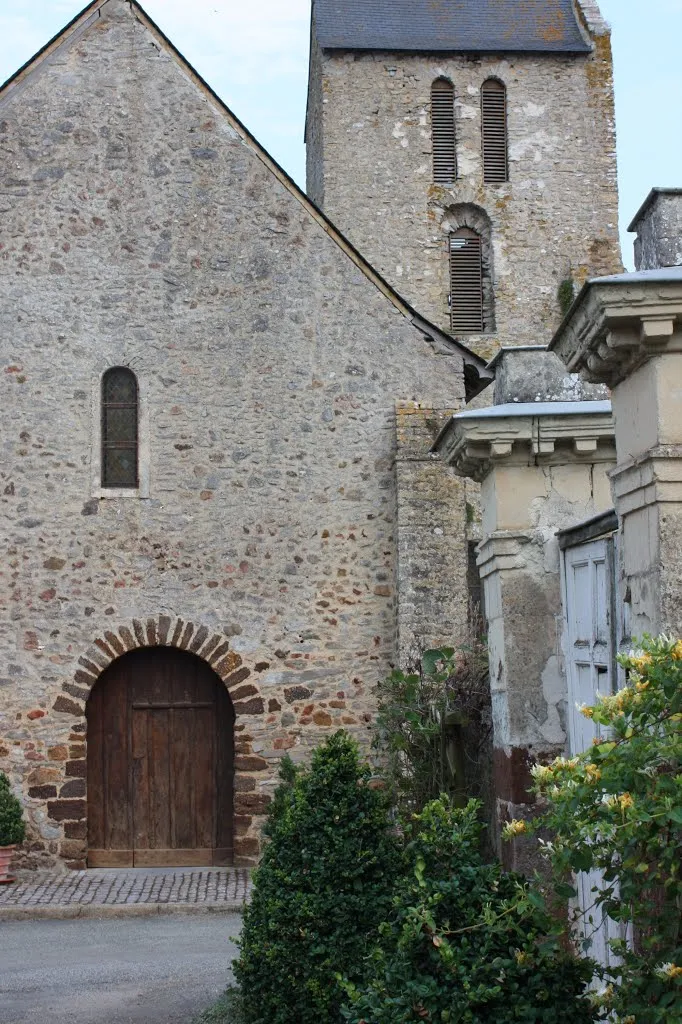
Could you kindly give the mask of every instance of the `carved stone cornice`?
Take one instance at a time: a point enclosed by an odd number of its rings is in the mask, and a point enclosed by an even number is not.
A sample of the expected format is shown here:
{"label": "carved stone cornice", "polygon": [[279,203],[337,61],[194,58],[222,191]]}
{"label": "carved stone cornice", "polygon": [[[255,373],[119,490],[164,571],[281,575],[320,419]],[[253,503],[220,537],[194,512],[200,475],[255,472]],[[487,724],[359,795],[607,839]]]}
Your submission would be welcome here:
{"label": "carved stone cornice", "polygon": [[587,283],[549,346],[562,360],[570,372],[579,373],[587,381],[606,384],[613,388],[653,355],[661,352],[682,351],[682,268],[674,267],[596,279]]}
{"label": "carved stone cornice", "polygon": [[607,402],[582,402],[511,404],[455,414],[441,433],[434,447],[458,474],[481,482],[496,465],[560,465],[575,462],[584,463],[615,462],[614,427],[611,403]]}
{"label": "carved stone cornice", "polygon": [[609,472],[618,513],[622,517],[648,506],[663,504],[673,504],[682,505],[682,445],[660,445],[637,457],[619,465]]}
{"label": "carved stone cornice", "polygon": [[494,573],[517,570],[526,568],[527,562],[524,549],[529,545],[538,541],[538,535],[533,531],[496,531],[480,543],[477,550],[477,563],[482,580]]}

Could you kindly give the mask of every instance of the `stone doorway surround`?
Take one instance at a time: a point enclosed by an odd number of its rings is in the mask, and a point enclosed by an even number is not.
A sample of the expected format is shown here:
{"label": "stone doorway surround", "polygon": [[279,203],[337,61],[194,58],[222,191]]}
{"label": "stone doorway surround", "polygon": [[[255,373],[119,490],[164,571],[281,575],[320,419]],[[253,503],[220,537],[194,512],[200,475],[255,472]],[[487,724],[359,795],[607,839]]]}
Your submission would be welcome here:
{"label": "stone doorway surround", "polygon": [[79,870],[86,868],[87,846],[87,730],[85,714],[86,702],[97,679],[115,660],[130,651],[159,646],[173,647],[195,654],[209,665],[228,689],[235,713],[235,865],[248,866],[256,863],[260,850],[260,831],[264,815],[272,797],[261,789],[271,778],[271,767],[265,759],[240,753],[239,734],[251,716],[263,716],[266,704],[256,679],[260,666],[251,667],[245,664],[241,655],[231,649],[228,637],[182,618],[162,615],[145,619],[137,619],[95,638],[93,644],[78,660],[79,667],[72,679],[64,683],[52,709],[73,717],[68,744],[64,744],[63,759],[51,762],[62,778],[41,788],[45,801],[48,820],[63,827],[64,837],[60,844],[60,856],[66,867]]}

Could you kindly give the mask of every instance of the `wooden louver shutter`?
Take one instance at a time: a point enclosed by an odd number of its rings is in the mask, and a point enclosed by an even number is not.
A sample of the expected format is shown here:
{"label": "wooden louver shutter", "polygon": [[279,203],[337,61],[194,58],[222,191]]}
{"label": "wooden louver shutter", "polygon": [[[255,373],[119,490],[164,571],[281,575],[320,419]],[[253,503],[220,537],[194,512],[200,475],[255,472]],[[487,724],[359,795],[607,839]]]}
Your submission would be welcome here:
{"label": "wooden louver shutter", "polygon": [[498,184],[508,181],[508,146],[507,131],[506,90],[503,84],[496,80],[492,79],[484,82],[481,92],[482,116],[482,138],[484,183]]}
{"label": "wooden louver shutter", "polygon": [[455,128],[454,105],[454,88],[451,83],[444,79],[437,79],[432,85],[431,98],[432,141],[433,155],[433,179],[435,183],[446,184],[454,183],[456,175]]}
{"label": "wooden louver shutter", "polygon": [[450,282],[451,328],[454,335],[463,335],[480,333],[484,331],[483,304],[482,261],[481,237],[475,232],[467,228],[462,228],[450,235]]}

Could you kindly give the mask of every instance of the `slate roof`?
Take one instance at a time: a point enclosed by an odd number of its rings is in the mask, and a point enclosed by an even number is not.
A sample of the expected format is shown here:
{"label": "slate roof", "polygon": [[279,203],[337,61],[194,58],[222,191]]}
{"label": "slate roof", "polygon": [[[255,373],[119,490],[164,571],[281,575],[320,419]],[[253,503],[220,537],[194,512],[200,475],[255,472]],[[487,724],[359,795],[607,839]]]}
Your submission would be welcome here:
{"label": "slate roof", "polygon": [[373,50],[424,52],[513,52],[586,53],[592,49],[579,29],[572,0],[314,0],[313,20],[318,43],[324,49]]}

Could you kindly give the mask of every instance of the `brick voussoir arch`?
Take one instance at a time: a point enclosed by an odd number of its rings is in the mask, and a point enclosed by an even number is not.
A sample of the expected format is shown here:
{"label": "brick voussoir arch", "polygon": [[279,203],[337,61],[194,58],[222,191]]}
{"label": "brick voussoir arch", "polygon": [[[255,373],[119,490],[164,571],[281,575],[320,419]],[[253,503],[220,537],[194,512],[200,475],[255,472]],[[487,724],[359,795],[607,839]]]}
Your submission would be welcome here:
{"label": "brick voussoir arch", "polygon": [[[75,700],[67,701],[62,697],[57,698],[52,710],[85,715],[85,704],[96,681],[108,666],[119,657],[133,650],[158,646],[170,646],[196,655],[209,664],[226,686],[232,699],[236,716],[243,715],[264,714],[265,703],[255,684],[242,685],[252,674],[252,670],[244,664],[241,656],[230,649],[230,642],[225,635],[211,632],[207,627],[176,617],[161,615],[143,620],[133,619],[130,625],[119,626],[117,632],[108,630],[94,640],[93,644],[78,661],[79,667],[71,681],[63,683],[62,690]],[[74,701],[83,702],[81,707]]]}
{"label": "brick voussoir arch", "polygon": [[[222,634],[178,617],[162,614],[145,620],[133,619],[129,625],[120,625],[116,631],[108,630],[94,639],[92,646],[78,659],[78,667],[72,679],[62,684],[62,692],[53,703],[53,710],[84,721],[87,701],[97,679],[117,658],[137,649],[162,646],[173,647],[194,654],[206,662],[224,683],[232,701],[236,718],[265,714],[265,702],[252,677],[252,669],[243,663],[242,656],[231,650],[228,638]],[[86,800],[87,766],[85,721],[74,724],[71,740],[80,743],[69,748],[70,759],[63,763],[65,778],[58,797],[47,801],[48,818],[64,827],[64,839],[60,844],[60,856],[69,868],[80,869],[86,866],[87,804]],[[259,824],[271,799],[269,795],[257,792],[257,782],[269,772],[270,764],[260,756],[238,756],[234,759],[235,778],[242,776],[242,784],[236,787],[234,809],[236,815],[235,864],[256,864],[260,847]],[[265,664],[259,662],[254,671],[259,671]]]}

